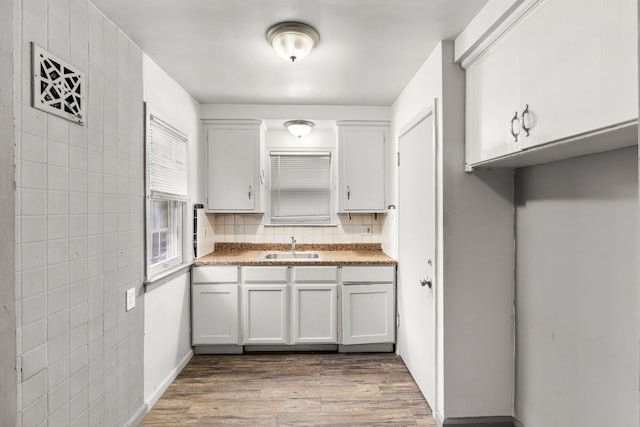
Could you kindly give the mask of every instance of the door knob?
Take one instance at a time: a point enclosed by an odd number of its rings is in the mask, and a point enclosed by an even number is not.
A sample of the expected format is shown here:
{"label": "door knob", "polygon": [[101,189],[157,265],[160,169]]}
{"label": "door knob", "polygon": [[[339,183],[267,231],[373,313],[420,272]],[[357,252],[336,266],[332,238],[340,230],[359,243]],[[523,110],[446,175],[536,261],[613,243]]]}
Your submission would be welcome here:
{"label": "door knob", "polygon": [[432,286],[432,279],[430,276],[425,279],[421,279],[420,282],[421,286],[428,286],[431,290]]}

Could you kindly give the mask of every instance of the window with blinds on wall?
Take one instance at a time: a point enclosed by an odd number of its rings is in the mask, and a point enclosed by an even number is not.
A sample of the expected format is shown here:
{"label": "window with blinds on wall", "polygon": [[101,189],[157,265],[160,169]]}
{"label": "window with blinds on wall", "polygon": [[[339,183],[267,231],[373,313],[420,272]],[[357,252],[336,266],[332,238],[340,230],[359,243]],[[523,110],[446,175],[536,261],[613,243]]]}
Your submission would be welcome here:
{"label": "window with blinds on wall", "polygon": [[332,219],[331,212],[331,152],[301,152],[271,151],[270,156],[270,224],[330,224]]}
{"label": "window with blinds on wall", "polygon": [[161,117],[152,109],[147,106],[146,139],[146,241],[146,251],[147,280],[157,277],[183,263],[183,217],[188,196],[187,187],[187,150],[188,136]]}

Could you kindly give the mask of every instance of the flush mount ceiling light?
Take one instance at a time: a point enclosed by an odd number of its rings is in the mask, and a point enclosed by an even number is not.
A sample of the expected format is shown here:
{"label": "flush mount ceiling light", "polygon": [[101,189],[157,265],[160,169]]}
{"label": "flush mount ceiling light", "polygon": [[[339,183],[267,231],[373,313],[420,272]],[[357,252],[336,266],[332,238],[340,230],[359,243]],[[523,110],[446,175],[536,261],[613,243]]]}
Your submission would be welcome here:
{"label": "flush mount ceiling light", "polygon": [[278,54],[285,59],[294,62],[301,60],[308,55],[311,50],[316,46],[320,39],[319,34],[314,28],[306,24],[298,22],[283,22],[273,25],[267,32],[267,39]]}
{"label": "flush mount ceiling light", "polygon": [[309,134],[311,130],[315,125],[313,122],[304,120],[292,120],[284,123],[284,127],[285,125],[291,134],[300,138]]}

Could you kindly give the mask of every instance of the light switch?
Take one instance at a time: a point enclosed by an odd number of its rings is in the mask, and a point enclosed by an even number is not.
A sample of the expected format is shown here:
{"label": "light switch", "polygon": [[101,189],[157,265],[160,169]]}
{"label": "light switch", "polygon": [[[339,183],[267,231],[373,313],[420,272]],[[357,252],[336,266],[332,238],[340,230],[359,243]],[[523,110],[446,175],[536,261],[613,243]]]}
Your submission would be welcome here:
{"label": "light switch", "polygon": [[126,291],[126,311],[129,311],[135,308],[135,288],[131,288]]}
{"label": "light switch", "polygon": [[371,235],[371,226],[369,225],[362,225],[361,231],[361,235],[366,236]]}

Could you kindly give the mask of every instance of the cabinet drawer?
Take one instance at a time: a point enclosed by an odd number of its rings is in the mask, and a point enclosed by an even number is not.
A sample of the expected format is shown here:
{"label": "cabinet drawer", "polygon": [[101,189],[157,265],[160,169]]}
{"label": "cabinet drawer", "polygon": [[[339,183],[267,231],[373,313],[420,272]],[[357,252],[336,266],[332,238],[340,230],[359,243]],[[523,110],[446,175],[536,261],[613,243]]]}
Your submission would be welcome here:
{"label": "cabinet drawer", "polygon": [[337,267],[331,266],[324,266],[320,267],[293,267],[293,282],[337,282]]}
{"label": "cabinet drawer", "polygon": [[244,282],[250,283],[251,282],[267,282],[271,283],[276,282],[287,282],[287,266],[278,267],[247,267],[243,268],[244,278]]}
{"label": "cabinet drawer", "polygon": [[346,266],[342,268],[342,281],[344,284],[353,283],[391,283],[395,281],[395,266]]}
{"label": "cabinet drawer", "polygon": [[201,267],[194,267],[192,270],[192,283],[238,283],[238,267],[226,266],[203,266]]}

